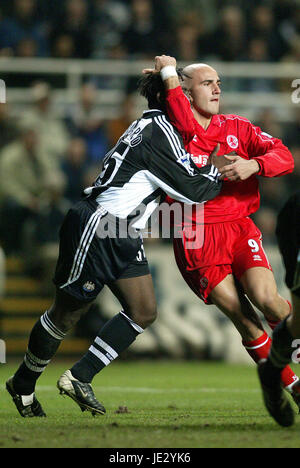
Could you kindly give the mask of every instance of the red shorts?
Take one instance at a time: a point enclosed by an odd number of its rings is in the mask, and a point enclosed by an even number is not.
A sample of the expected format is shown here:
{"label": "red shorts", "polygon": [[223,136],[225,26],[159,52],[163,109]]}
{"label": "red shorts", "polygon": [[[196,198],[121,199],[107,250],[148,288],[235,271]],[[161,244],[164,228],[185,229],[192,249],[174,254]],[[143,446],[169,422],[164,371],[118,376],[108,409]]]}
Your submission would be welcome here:
{"label": "red shorts", "polygon": [[[251,219],[247,217],[231,222],[211,224],[203,225],[204,231],[203,246],[195,248],[191,248],[190,238],[191,239],[190,231],[186,236],[184,232],[181,238],[175,238],[173,244],[176,262],[183,277],[192,290],[207,304],[212,304],[208,297],[211,292],[228,274],[232,274],[239,280],[245,271],[254,267],[262,267],[272,270],[271,266],[266,255],[261,242],[262,235]],[[183,231],[187,231],[186,227]]]}

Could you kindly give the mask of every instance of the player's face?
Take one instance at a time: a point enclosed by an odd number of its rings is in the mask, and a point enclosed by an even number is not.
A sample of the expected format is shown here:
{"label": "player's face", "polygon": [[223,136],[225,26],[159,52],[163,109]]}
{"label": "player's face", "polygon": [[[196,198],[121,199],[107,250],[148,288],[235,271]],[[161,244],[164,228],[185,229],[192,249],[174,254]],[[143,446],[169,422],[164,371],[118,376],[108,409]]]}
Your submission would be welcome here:
{"label": "player's face", "polygon": [[203,67],[197,68],[193,71],[191,79],[187,79],[187,85],[189,92],[189,97],[192,105],[200,114],[209,118],[210,117],[219,113],[221,88],[220,90],[220,79],[216,71],[212,68],[204,65]]}

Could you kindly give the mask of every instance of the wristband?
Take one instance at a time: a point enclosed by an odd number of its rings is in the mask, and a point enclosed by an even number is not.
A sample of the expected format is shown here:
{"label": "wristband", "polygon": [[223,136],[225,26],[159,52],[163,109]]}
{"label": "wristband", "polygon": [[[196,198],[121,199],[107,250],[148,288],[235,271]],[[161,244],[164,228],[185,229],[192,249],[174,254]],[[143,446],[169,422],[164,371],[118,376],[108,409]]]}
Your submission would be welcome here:
{"label": "wristband", "polygon": [[175,77],[178,76],[176,70],[175,66],[174,66],[171,65],[163,67],[160,71],[160,74],[163,81],[164,81],[171,77]]}

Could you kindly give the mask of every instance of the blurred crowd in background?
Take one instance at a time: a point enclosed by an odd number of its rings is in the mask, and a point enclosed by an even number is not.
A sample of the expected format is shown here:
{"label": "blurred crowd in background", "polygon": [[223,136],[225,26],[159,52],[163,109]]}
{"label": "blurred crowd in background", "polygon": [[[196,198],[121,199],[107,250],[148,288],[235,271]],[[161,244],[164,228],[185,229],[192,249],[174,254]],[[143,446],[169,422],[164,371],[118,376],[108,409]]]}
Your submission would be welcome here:
{"label": "blurred crowd in background", "polygon": [[0,53],[5,56],[10,55],[21,57],[94,58],[151,58],[159,51],[167,51],[181,60],[192,61],[200,57],[207,59],[215,58],[226,61],[260,61],[269,62],[283,60],[300,61],[300,6],[298,0],[238,0],[234,1],[218,0],[53,0],[1,0],[0,11]]}
{"label": "blurred crowd in background", "polygon": [[[300,62],[300,3],[296,0],[275,0],[268,2],[253,0],[228,1],[182,0],[0,0],[0,57],[50,57],[54,58],[152,60],[155,55],[164,53],[174,55],[179,61],[272,62]],[[9,103],[0,105],[0,240],[7,254],[22,253],[30,259],[31,274],[40,275],[41,259],[46,263],[57,255],[58,231],[67,209],[79,199],[83,188],[91,184],[101,168],[103,157],[132,121],[134,102],[132,94],[136,89],[136,80],[128,80],[126,99],[120,105],[119,118],[108,120],[102,118],[96,105],[97,84],[91,82],[83,83],[77,105],[59,118],[53,111],[51,86],[46,82],[33,83],[30,87],[31,102],[23,115],[17,120]],[[271,109],[263,109],[258,113],[254,122],[266,132],[282,139],[292,152],[295,159],[295,173],[283,178],[261,179],[262,207],[254,218],[263,233],[265,245],[273,245],[277,213],[289,195],[299,188],[300,174],[300,106],[295,105],[291,122],[281,123]],[[244,87],[249,90],[278,91],[285,85],[279,80],[261,80],[236,81],[233,88],[238,91]]]}

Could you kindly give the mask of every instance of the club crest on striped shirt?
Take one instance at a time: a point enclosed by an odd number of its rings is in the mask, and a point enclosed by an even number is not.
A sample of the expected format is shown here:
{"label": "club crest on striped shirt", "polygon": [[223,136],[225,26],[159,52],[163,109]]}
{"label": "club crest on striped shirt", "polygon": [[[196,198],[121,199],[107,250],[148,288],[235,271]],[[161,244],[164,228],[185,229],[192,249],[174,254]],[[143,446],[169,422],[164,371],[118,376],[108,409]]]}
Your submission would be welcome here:
{"label": "club crest on striped shirt", "polygon": [[93,282],[89,281],[87,281],[83,286],[83,290],[87,292],[93,292],[95,289],[95,284]]}

